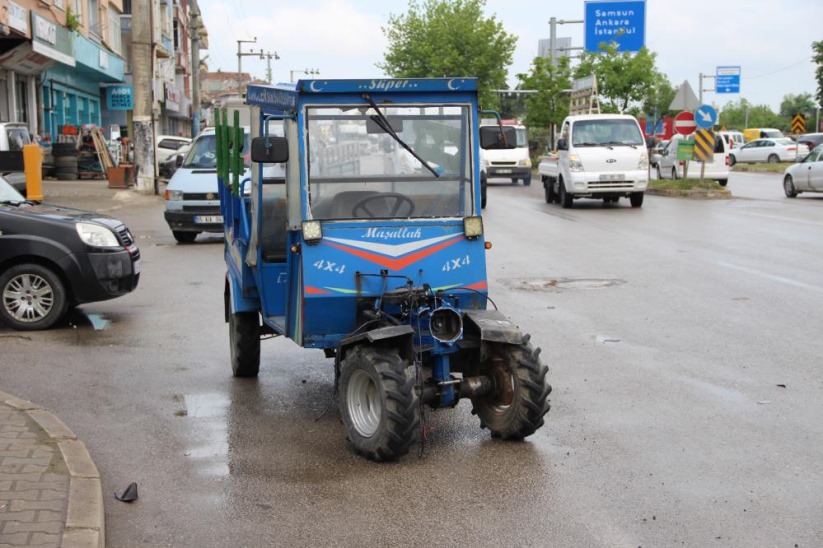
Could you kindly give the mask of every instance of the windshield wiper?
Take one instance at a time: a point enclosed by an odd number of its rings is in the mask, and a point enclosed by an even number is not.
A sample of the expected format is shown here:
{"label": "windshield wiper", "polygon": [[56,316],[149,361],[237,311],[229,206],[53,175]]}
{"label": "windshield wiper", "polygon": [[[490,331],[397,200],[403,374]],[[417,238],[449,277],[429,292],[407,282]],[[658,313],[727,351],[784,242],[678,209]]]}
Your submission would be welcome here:
{"label": "windshield wiper", "polygon": [[390,122],[380,110],[375,102],[368,93],[361,95],[370,105],[377,114],[369,116],[382,130],[388,134],[399,144],[413,156],[436,177],[440,177],[440,174],[434,169],[418,154],[406,143],[401,139],[391,127]]}
{"label": "windshield wiper", "polygon": [[631,146],[631,147],[636,149],[637,145],[630,143],[619,141],[609,141],[607,142],[601,143],[606,146]]}

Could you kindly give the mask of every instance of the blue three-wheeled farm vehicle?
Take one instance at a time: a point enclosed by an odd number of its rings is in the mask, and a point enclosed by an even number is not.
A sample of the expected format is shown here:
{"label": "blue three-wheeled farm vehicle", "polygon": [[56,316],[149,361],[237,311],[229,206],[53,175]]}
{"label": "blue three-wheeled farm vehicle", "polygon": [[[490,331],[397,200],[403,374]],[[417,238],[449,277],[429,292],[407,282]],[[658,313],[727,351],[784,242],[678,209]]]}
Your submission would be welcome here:
{"label": "blue three-wheeled farm vehicle", "polygon": [[[222,112],[217,124],[221,207],[225,225],[225,257],[228,268],[225,287],[225,316],[229,325],[232,371],[237,378],[258,376],[261,336],[284,335],[305,348],[322,348],[334,361],[337,397],[349,440],[358,453],[373,460],[390,460],[406,454],[423,433],[423,405],[435,408],[454,407],[461,398],[469,398],[481,425],[497,438],[520,440],[543,426],[551,388],[546,379],[548,371],[526,336],[495,307],[487,295],[484,230],[481,212],[479,147],[507,147],[510,134],[501,126],[480,132],[476,80],[472,78],[432,79],[305,80],[290,84],[248,86],[246,101],[251,110],[251,143],[244,151],[244,130]],[[252,179],[239,180],[249,160]]]}

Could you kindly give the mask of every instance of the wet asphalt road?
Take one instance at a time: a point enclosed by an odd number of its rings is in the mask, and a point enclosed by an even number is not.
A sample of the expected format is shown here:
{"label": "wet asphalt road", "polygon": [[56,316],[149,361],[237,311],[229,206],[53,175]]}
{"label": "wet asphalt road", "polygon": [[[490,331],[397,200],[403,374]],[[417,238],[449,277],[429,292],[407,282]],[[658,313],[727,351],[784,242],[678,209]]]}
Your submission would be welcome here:
{"label": "wet asphalt road", "polygon": [[[703,201],[649,196],[641,209],[578,200],[570,211],[544,203],[538,179],[529,187],[491,184],[484,226],[494,246],[488,253],[490,296],[542,349],[554,389],[547,425],[522,444],[492,441],[463,402],[454,410],[429,412],[430,436],[422,458],[413,453],[396,463],[374,464],[350,451],[333,397],[333,370],[319,350],[303,350],[284,338],[263,342],[261,375],[257,381],[232,379],[228,359],[228,334],[222,311],[223,274],[222,237],[202,235],[194,245],[176,245],[163,220],[160,197],[128,200],[99,181],[46,186],[53,201],[106,211],[125,220],[136,235],[145,261],[139,290],[120,299],[83,306],[64,327],[41,333],[16,333],[0,326],[0,389],[38,403],[56,413],[85,442],[103,477],[109,546],[361,546],[820,546],[823,542],[823,337],[823,195],[784,199],[779,175],[734,174],[728,185],[736,199]],[[118,503],[111,494],[137,481],[141,498],[133,504]]]}

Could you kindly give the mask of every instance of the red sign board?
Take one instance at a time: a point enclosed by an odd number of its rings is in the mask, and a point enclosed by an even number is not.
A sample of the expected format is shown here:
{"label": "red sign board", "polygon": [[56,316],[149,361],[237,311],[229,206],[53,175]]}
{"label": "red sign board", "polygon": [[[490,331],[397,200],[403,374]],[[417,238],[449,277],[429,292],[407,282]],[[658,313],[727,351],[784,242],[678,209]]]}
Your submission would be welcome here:
{"label": "red sign board", "polygon": [[688,135],[694,132],[696,128],[694,114],[689,111],[682,111],[675,116],[674,121],[674,130],[681,135]]}

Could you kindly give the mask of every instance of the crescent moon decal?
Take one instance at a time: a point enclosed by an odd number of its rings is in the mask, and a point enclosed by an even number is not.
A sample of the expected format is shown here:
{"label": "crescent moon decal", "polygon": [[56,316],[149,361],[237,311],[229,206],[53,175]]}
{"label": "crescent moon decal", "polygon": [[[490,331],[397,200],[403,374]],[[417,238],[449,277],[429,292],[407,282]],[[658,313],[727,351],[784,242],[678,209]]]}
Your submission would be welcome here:
{"label": "crescent moon decal", "polygon": [[318,87],[319,82],[317,81],[312,81],[309,87],[311,92],[319,92],[323,90],[323,88],[322,87]]}
{"label": "crescent moon decal", "polygon": [[455,90],[459,89],[460,85],[461,83],[462,85],[462,80],[456,85],[455,86],[456,79],[451,79],[447,84],[448,88],[451,90]]}

